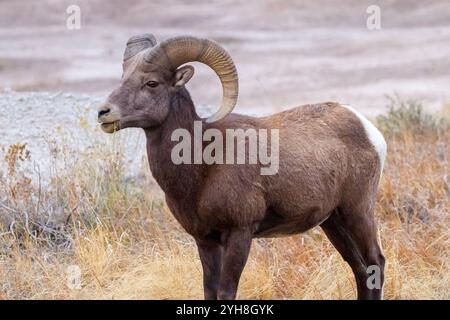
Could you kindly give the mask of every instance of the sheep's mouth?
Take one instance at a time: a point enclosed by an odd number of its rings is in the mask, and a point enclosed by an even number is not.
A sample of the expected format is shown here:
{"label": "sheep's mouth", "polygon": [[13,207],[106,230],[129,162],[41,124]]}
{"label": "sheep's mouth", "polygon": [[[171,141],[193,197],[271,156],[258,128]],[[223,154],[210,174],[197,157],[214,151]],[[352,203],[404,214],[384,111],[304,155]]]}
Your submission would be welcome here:
{"label": "sheep's mouth", "polygon": [[107,123],[103,123],[101,124],[101,128],[104,132],[109,133],[113,133],[119,130],[120,130],[120,124],[118,120],[113,122]]}

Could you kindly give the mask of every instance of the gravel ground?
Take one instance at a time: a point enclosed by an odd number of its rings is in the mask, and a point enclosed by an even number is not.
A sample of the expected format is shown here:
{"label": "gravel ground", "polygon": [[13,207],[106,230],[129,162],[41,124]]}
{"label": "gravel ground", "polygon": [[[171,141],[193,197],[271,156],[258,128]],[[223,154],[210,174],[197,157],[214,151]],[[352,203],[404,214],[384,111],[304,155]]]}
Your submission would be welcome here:
{"label": "gravel ground", "polygon": [[[5,91],[0,93],[0,147],[3,147],[2,154],[2,159],[9,145],[19,143],[26,143],[32,159],[23,169],[29,173],[36,174],[38,170],[45,180],[52,174],[52,170],[59,168],[66,163],[67,158],[54,156],[55,147],[64,146],[64,157],[74,157],[76,153],[94,147],[99,143],[106,144],[111,140],[111,136],[103,134],[96,123],[96,105],[103,101],[104,97],[79,94],[42,92],[23,92]],[[143,134],[136,129],[128,132],[129,137],[134,137],[136,144],[128,146],[127,151],[136,155],[143,153]]]}
{"label": "gravel ground", "polygon": [[[124,148],[125,158],[130,164],[130,175],[137,175],[145,161],[145,137],[141,129],[127,129],[113,135],[104,134],[98,127],[96,106],[104,100],[106,96],[98,96],[57,92],[18,92],[7,90],[0,93],[0,160],[4,159],[8,146],[18,143],[26,143],[31,156],[31,161],[24,164],[23,170],[35,176],[39,171],[44,181],[50,177],[54,170],[62,169],[75,159],[78,152],[101,145],[111,146],[119,141]],[[198,106],[198,112],[202,117],[212,113],[211,109],[205,106]],[[55,147],[63,147],[64,153],[55,157]],[[6,171],[6,166],[0,165],[0,173]]]}

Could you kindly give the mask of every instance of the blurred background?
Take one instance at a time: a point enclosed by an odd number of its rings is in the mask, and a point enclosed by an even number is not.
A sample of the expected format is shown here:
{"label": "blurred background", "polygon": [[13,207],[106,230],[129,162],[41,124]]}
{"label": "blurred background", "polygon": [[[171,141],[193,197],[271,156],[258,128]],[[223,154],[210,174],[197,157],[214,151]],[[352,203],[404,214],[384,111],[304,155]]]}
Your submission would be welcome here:
{"label": "blurred background", "polygon": [[[97,121],[97,107],[119,83],[122,71],[122,55],[128,38],[136,34],[152,32],[158,40],[186,33],[211,38],[221,43],[235,60],[240,77],[240,94],[236,111],[248,114],[267,114],[300,105],[331,100],[349,104],[370,118],[382,132],[388,144],[388,154],[375,209],[381,242],[386,258],[385,299],[450,299],[450,1],[412,0],[275,1],[271,0],[222,1],[102,0],[0,0],[0,299],[199,299],[203,298],[201,269],[194,240],[185,233],[167,208],[162,191],[152,177],[147,163],[145,135],[141,129],[126,129],[109,136],[100,131]],[[353,273],[318,227],[290,238],[255,240],[240,286],[239,299],[355,299],[356,291]],[[220,103],[221,91],[218,79],[208,67],[194,63],[197,72],[188,85],[200,115],[207,115]],[[369,30],[367,20],[375,13],[367,9],[374,5],[380,9],[380,30]],[[75,4],[80,11],[80,29],[71,29],[66,26],[76,12],[69,10]],[[78,272],[78,287],[72,284],[74,266]]]}
{"label": "blurred background", "polygon": [[[181,34],[188,34],[212,38],[224,45],[234,59],[240,75],[241,89],[237,112],[264,114],[302,104],[333,100],[350,104],[370,116],[380,113],[386,104],[385,95],[396,93],[405,98],[419,100],[432,110],[438,108],[450,98],[450,1],[374,1],[347,0],[343,1],[291,1],[257,0],[186,1],[138,0],[122,1],[92,0],[88,1],[64,0],[0,0],[0,89],[11,89],[17,91],[57,91],[105,95],[118,84],[121,74],[121,61],[126,41],[131,36],[145,32],[154,33],[158,40]],[[205,105],[217,105],[221,96],[218,80],[207,67],[196,65],[197,74],[189,85],[195,103]],[[81,29],[69,30],[66,26],[67,6],[77,4],[81,11]],[[379,5],[381,12],[381,30],[369,30],[366,25],[368,5]]]}

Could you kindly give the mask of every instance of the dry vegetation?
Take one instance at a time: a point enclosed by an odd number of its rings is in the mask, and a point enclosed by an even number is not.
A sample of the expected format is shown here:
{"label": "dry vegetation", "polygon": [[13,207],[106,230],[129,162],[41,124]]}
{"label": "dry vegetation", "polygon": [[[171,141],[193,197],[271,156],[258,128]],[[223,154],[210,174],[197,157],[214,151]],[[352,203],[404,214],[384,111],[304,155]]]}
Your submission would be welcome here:
{"label": "dry vegetation", "polygon": [[[28,153],[26,145],[16,144],[2,150],[5,156],[0,162],[0,216],[2,223],[0,234],[0,299],[147,299],[202,298],[201,268],[193,241],[173,219],[152,179],[145,163],[142,168],[145,179],[129,179],[122,174],[128,171],[119,150],[125,142],[113,137],[114,142],[110,145],[84,151],[75,159],[68,157],[66,172],[54,170],[52,179],[46,184],[39,183],[39,176],[26,174],[21,168],[33,155]],[[385,295],[386,299],[450,299],[450,189],[449,164],[450,154],[449,105],[438,118],[423,113],[420,105],[393,100],[391,111],[377,120],[387,139],[389,151],[376,209],[382,245],[387,259]],[[261,239],[254,241],[250,259],[242,277],[239,295],[240,299],[354,299],[356,294],[353,276],[350,269],[331,245],[320,229],[316,228],[302,235],[278,239]],[[67,284],[69,266],[78,265],[82,274],[81,289],[70,289]],[[52,147],[55,159],[65,157],[65,146]]]}

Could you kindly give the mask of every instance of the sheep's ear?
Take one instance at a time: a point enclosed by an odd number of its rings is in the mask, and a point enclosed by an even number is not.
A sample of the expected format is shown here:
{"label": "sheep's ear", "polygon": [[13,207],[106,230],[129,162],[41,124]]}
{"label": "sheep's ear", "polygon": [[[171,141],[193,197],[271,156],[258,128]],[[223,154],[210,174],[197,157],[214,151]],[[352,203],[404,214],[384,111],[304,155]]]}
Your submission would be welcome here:
{"label": "sheep's ear", "polygon": [[174,86],[177,87],[181,87],[185,85],[192,77],[194,73],[194,67],[189,65],[187,65],[177,69],[175,72],[175,82]]}

